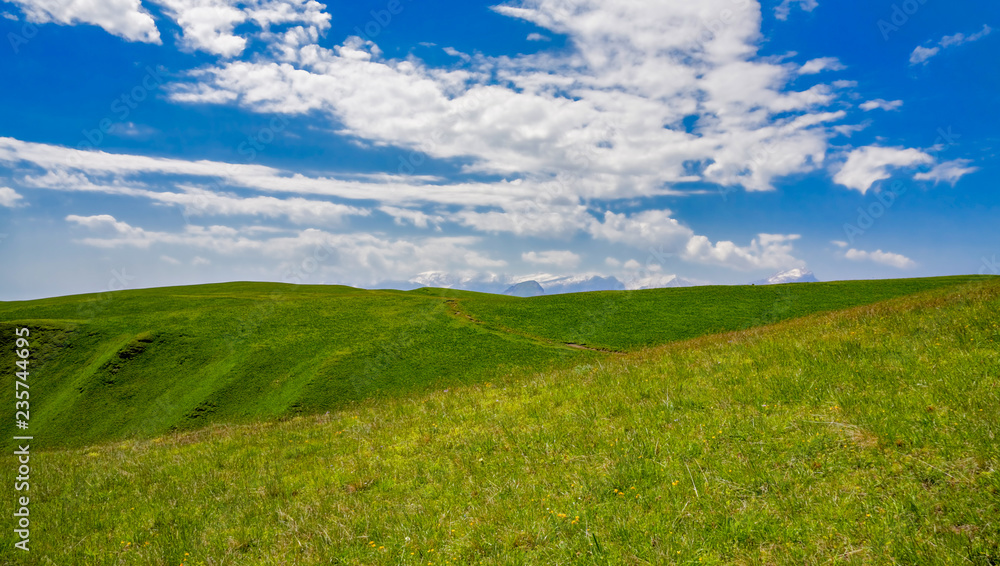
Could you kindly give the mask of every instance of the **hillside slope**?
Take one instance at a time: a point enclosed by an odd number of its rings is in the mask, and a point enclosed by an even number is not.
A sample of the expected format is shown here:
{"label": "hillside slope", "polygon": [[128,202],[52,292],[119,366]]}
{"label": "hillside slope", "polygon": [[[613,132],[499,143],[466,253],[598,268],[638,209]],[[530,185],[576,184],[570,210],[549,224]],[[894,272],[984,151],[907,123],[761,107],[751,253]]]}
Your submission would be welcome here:
{"label": "hillside slope", "polygon": [[[214,422],[235,422],[321,412],[372,396],[395,395],[492,379],[518,366],[545,368],[587,358],[591,353],[488,329],[453,314],[444,298],[390,291],[367,291],[344,287],[317,287],[251,283],[125,291],[100,297],[89,296],[0,304],[0,330],[3,367],[13,367],[13,327],[28,326],[32,332],[32,429],[44,434],[51,444],[77,445],[108,439],[159,434],[175,428],[192,429]],[[13,427],[13,406],[0,412],[5,432]]]}
{"label": "hillside slope", "polygon": [[565,343],[575,343],[601,349],[625,351],[716,333],[743,329],[777,322],[818,312],[837,310],[963,283],[988,280],[984,275],[932,278],[801,283],[767,286],[707,286],[629,291],[596,292],[568,295],[555,295],[525,299],[492,295],[478,295],[462,301],[461,306],[465,313],[500,328],[509,328]]}
{"label": "hillside slope", "polygon": [[[14,328],[27,325],[32,331],[32,431],[46,435],[48,444],[69,446],[197,428],[216,422],[241,422],[323,412],[374,396],[395,396],[497,379],[513,371],[548,369],[582,363],[604,354],[581,348],[579,343],[602,349],[627,350],[720,331],[751,327],[805,314],[871,302],[920,290],[962,283],[970,278],[940,278],[892,281],[762,287],[716,287],[580,294],[522,299],[440,289],[409,291],[366,291],[348,287],[237,283],[141,290],[0,304],[0,363],[12,369]],[[0,408],[1,429],[9,440],[14,432],[14,406]]]}
{"label": "hillside slope", "polygon": [[[44,526],[30,555],[11,556],[11,530],[0,531],[0,556],[23,564],[406,564],[984,564],[1000,562],[1000,447],[995,438],[1000,429],[1000,280],[995,279],[840,312],[813,315],[765,328],[706,337],[558,371],[406,397],[371,400],[327,415],[243,426],[214,427],[200,432],[38,454],[41,464],[33,474],[33,514]],[[13,498],[0,498],[0,514],[11,517]]]}

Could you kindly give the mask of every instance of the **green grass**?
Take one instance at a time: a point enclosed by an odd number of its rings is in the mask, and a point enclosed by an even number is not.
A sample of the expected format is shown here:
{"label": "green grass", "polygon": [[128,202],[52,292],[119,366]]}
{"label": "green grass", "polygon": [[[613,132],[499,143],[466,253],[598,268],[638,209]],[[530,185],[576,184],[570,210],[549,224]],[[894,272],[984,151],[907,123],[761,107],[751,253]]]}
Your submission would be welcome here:
{"label": "green grass", "polygon": [[496,295],[482,295],[462,302],[463,310],[469,315],[495,325],[566,343],[574,343],[602,349],[625,351],[716,333],[743,329],[777,322],[819,312],[838,310],[965,282],[984,280],[982,276],[964,276],[911,279],[806,283],[766,286],[711,286],[660,289],[626,292],[601,292],[535,297],[528,299]]}
{"label": "green grass", "polygon": [[[517,367],[558,367],[593,355],[560,345],[492,331],[453,315],[445,300],[424,294],[367,291],[344,287],[317,287],[251,283],[239,283],[118,292],[104,296],[70,297],[0,305],[3,367],[13,367],[14,327],[32,328],[32,429],[45,434],[49,445],[76,445],[201,427],[213,422],[240,422],[322,412],[375,396],[397,395],[482,381]],[[13,428],[14,410],[4,407],[4,432]]]}
{"label": "green grass", "polygon": [[[394,397],[499,379],[507,374],[565,368],[606,358],[608,354],[566,346],[572,342],[600,349],[629,350],[722,331],[758,326],[789,318],[977,280],[973,277],[766,286],[707,287],[610,293],[593,293],[520,299],[449,290],[369,291],[337,286],[299,286],[263,283],[235,283],[127,291],[0,304],[0,367],[13,368],[14,327],[32,328],[32,431],[45,435],[47,446],[80,446],[103,441],[146,437],[176,430],[193,430],[215,423],[241,423],[323,413],[374,397]],[[5,446],[14,432],[14,406],[6,404],[0,413]]]}
{"label": "green grass", "polygon": [[[10,529],[2,529],[3,557],[18,564],[236,565],[241,564],[486,564],[996,564],[1000,559],[1000,449],[995,435],[1000,431],[1000,280],[992,279],[839,312],[812,315],[762,328],[705,337],[553,371],[512,373],[505,379],[416,395],[371,399],[331,413],[71,449],[48,451],[40,440],[32,480],[33,551],[13,555]],[[11,497],[0,498],[0,515],[11,518]]]}

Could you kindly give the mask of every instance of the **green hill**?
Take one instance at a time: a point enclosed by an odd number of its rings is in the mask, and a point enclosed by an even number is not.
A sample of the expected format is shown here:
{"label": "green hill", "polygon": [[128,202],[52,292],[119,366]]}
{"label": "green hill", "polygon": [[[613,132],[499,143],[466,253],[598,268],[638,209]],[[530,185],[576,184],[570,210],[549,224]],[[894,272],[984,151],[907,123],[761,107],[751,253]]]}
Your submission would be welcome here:
{"label": "green hill", "polygon": [[[214,422],[245,422],[327,412],[370,397],[403,395],[499,379],[508,374],[548,370],[592,361],[608,354],[583,348],[624,351],[717,332],[745,328],[974,280],[973,276],[943,278],[788,285],[769,287],[706,287],[628,292],[602,292],[523,299],[447,290],[369,291],[337,286],[298,286],[262,283],[236,283],[126,291],[0,304],[0,364],[13,369],[14,327],[31,328],[31,431],[45,436],[47,446],[70,446],[198,428]],[[7,438],[14,434],[14,407],[8,403],[0,413]]]}
{"label": "green hill", "polygon": [[[56,451],[48,434],[36,443],[32,457],[33,552],[15,554],[11,529],[0,530],[0,563],[177,565],[266,564],[436,565],[449,564],[997,564],[1000,560],[1000,447],[996,440],[1000,391],[1000,280],[993,278],[834,313],[814,314],[763,328],[713,335],[623,355],[575,352],[593,359],[572,368],[541,372],[526,366],[494,381],[413,395],[372,398],[328,414],[248,424]],[[230,286],[130,294],[106,310],[148,308],[159,295],[165,308],[149,313],[144,326],[104,314],[98,322],[44,322],[66,333],[60,351],[47,351],[46,369],[88,344],[102,349],[86,367],[99,369],[123,351],[139,351],[123,365],[185,337],[185,352],[163,357],[163,377],[190,378],[177,368],[196,363],[197,343],[215,335],[196,322],[233,321],[252,286]],[[346,289],[307,289],[319,311],[305,320],[294,299],[275,309],[273,324],[295,331],[291,343],[316,344],[309,329],[334,316],[352,317],[334,306],[342,298],[396,306],[395,316],[412,311],[408,296],[434,302],[432,319],[464,337],[479,330],[467,317],[450,315],[445,291],[378,295]],[[277,340],[273,329],[249,336],[246,347],[212,349],[224,362],[242,350]],[[364,321],[370,310],[343,324],[331,343],[378,326]],[[77,299],[57,299],[45,315],[57,320]],[[496,336],[482,343],[519,347],[523,338]],[[0,515],[12,517],[14,497],[0,498]],[[458,304],[472,311],[474,300],[491,299],[464,294]],[[180,308],[184,300],[202,304],[200,314]],[[4,305],[24,318],[35,307]],[[236,398],[255,408],[260,392]],[[806,285],[795,305],[811,305]],[[536,343],[534,353],[563,349]],[[118,343],[100,335],[118,329]],[[35,384],[48,388],[48,369]]]}

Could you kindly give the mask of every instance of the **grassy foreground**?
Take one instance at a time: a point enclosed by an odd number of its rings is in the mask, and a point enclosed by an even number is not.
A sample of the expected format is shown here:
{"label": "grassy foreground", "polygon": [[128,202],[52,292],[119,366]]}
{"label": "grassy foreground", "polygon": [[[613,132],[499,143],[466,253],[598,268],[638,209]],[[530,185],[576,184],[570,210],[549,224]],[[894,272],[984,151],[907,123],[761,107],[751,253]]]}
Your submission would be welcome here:
{"label": "grassy foreground", "polygon": [[[947,277],[921,279],[804,284],[763,287],[739,286],[581,294],[521,299],[450,290],[372,291],[336,286],[300,286],[265,283],[234,283],[126,291],[0,304],[0,367],[14,368],[14,327],[32,328],[32,370],[40,381],[31,393],[32,431],[45,435],[47,446],[77,446],[202,428],[212,423],[240,423],[299,415],[322,414],[368,398],[400,396],[494,380],[504,375],[564,368],[601,359],[608,355],[567,345],[572,342],[602,349],[631,350],[712,333],[753,327],[812,313],[849,307],[984,278]],[[15,433],[13,403],[0,408],[0,431],[7,440]]]}
{"label": "grassy foreground", "polygon": [[[213,426],[201,432],[33,454],[32,499],[33,549],[29,556],[13,555],[10,529],[1,530],[6,563],[179,565],[314,564],[992,564],[1000,563],[1000,449],[997,442],[1000,387],[1000,282],[996,280],[929,292],[842,312],[815,315],[749,331],[710,336],[595,362],[572,369],[524,375],[415,396],[374,399],[325,415],[240,426]],[[10,518],[12,500],[0,497],[0,514]]]}

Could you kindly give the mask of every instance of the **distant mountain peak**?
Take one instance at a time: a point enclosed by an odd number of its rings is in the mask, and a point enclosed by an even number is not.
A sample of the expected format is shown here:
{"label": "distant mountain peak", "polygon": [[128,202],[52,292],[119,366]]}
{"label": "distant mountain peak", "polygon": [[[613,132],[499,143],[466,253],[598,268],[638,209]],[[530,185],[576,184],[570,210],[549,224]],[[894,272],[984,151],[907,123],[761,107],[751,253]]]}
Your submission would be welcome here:
{"label": "distant mountain peak", "polygon": [[530,297],[544,295],[545,291],[537,281],[531,280],[515,284],[503,292],[503,295],[522,297]]}
{"label": "distant mountain peak", "polygon": [[802,282],[817,282],[819,281],[812,272],[801,268],[795,268],[779,272],[765,279],[755,281],[751,284],[758,285],[769,285]]}

